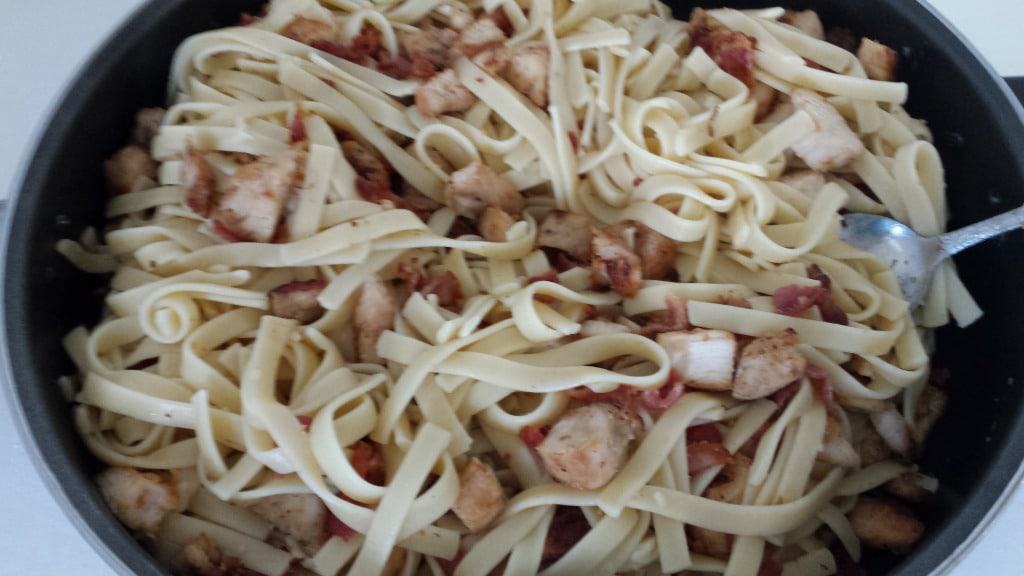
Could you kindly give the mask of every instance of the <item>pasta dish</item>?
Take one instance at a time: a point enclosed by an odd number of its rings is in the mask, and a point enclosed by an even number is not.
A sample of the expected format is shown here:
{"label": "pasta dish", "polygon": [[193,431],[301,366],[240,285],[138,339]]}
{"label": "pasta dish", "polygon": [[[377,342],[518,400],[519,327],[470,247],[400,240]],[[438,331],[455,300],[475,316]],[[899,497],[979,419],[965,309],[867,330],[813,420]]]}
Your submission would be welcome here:
{"label": "pasta dish", "polygon": [[931,330],[950,321],[968,325],[982,314],[947,260],[920,308],[908,306],[888,265],[838,240],[843,212],[889,214],[927,235],[945,231],[943,167],[926,124],[904,111],[909,86],[896,80],[898,53],[887,45],[824,25],[814,11],[697,9],[683,21],[653,0],[482,0],[275,0],[237,25],[194,35],[178,47],[171,69],[169,108],[140,110],[130,144],[107,160],[106,224],[56,248],[85,272],[112,275],[101,320],[68,333],[63,343],[78,372],[62,380],[84,445],[105,465],[96,482],[115,515],[176,573],[204,575],[458,575],[723,574],[737,576],[852,574],[865,547],[906,554],[926,532],[915,506],[938,487],[913,464],[946,402],[943,384],[930,368]]}

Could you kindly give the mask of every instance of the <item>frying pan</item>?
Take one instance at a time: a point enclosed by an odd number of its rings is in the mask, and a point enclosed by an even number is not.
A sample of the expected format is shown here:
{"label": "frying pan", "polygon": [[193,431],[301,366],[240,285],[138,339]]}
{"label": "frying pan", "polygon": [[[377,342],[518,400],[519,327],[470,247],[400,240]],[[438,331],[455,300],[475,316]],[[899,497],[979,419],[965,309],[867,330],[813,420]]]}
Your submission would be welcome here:
{"label": "frying pan", "polygon": [[[53,250],[57,239],[77,236],[86,225],[101,226],[106,195],[101,162],[126,141],[135,109],[164,104],[169,64],[175,47],[190,34],[235,23],[242,11],[258,12],[260,0],[151,0],[135,13],[93,57],[70,86],[40,138],[5,222],[1,349],[10,401],[39,473],[71,520],[118,573],[151,576],[167,574],[110,514],[91,480],[99,464],[89,456],[73,429],[70,409],[56,385],[57,378],[74,370],[61,348],[60,337],[77,324],[93,325],[99,318],[108,278],[79,273]],[[922,462],[923,470],[941,479],[939,494],[922,511],[929,528],[920,546],[909,557],[869,554],[864,563],[870,574],[919,575],[944,572],[957,561],[994,516],[1020,478],[1020,464],[1024,455],[1024,345],[1024,303],[1017,287],[1024,286],[1024,234],[1011,234],[957,258],[963,278],[988,314],[969,329],[946,328],[939,332],[935,364],[949,371],[950,406],[929,440]],[[901,49],[900,79],[910,84],[909,113],[928,120],[946,167],[952,228],[1024,203],[1024,126],[1021,107],[1006,85],[951,26],[926,4],[909,0],[795,0],[787,7],[816,9],[828,26],[843,26]],[[678,17],[685,18],[693,6],[768,7],[784,1],[714,0],[705,2],[669,2]],[[1024,79],[1014,82],[1024,95]]]}

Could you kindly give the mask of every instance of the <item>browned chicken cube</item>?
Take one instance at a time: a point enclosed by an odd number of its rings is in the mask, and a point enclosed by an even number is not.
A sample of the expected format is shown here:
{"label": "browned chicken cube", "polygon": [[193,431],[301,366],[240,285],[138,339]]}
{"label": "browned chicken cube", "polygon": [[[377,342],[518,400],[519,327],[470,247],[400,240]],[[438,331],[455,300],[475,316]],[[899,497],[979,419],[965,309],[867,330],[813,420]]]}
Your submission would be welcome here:
{"label": "browned chicken cube", "polygon": [[213,168],[209,164],[202,153],[190,146],[184,154],[182,164],[182,182],[185,189],[185,204],[196,213],[204,217],[209,215],[215,199],[216,187],[216,180]]}
{"label": "browned chicken cube", "polygon": [[731,389],[733,385],[733,377],[736,354],[738,348],[735,336],[730,331],[695,329],[691,331],[672,332],[657,334],[657,341],[669,354],[673,369],[687,387],[715,391],[722,391]]}
{"label": "browned chicken cube", "polygon": [[273,239],[287,202],[294,189],[301,184],[306,162],[306,152],[296,149],[289,149],[240,167],[230,179],[224,191],[220,194],[213,215],[214,220],[231,234],[239,239],[256,242],[269,242]]}
{"label": "browned chicken cube", "polygon": [[361,362],[382,363],[381,357],[377,353],[377,342],[383,332],[393,327],[397,305],[390,286],[375,275],[364,283],[355,309],[353,322],[357,335],[357,354]]}
{"label": "browned chicken cube", "polygon": [[455,30],[432,27],[428,27],[423,29],[410,32],[403,32],[399,34],[398,38],[401,45],[412,62],[415,71],[425,71],[415,75],[421,77],[428,77],[438,70],[442,70],[448,67],[452,58],[452,47],[459,36]]}
{"label": "browned chicken cube", "polygon": [[416,89],[415,96],[415,102],[418,109],[424,116],[433,117],[454,112],[462,112],[469,109],[476,101],[476,97],[461,83],[453,70],[449,69],[437,74]]}
{"label": "browned chicken cube", "polygon": [[238,558],[226,555],[215,540],[203,533],[189,541],[183,548],[182,553],[187,574],[198,576],[255,576],[257,573],[244,567]]}
{"label": "browned chicken cube", "polygon": [[130,529],[153,535],[167,516],[178,509],[181,504],[176,487],[172,481],[163,475],[153,472],[143,472],[134,468],[118,467],[111,467],[98,475],[97,482],[100,492],[116,516]]}
{"label": "browned chicken cube", "polygon": [[125,146],[104,163],[104,167],[109,188],[113,194],[123,194],[135,191],[140,179],[155,180],[157,176],[157,165],[146,150],[138,146]]}
{"label": "browned chicken cube", "polygon": [[889,81],[894,81],[896,77],[896,71],[898,63],[898,56],[895,50],[883,44],[867,38],[863,38],[857,50],[857,56],[869,78],[874,80]]}
{"label": "browned chicken cube", "polygon": [[602,487],[612,480],[625,463],[630,442],[634,436],[629,418],[618,408],[608,403],[593,403],[570,410],[560,418],[536,449],[546,469],[557,481],[580,490],[594,490]]}
{"label": "browned chicken cube", "polygon": [[635,238],[635,249],[642,262],[643,277],[647,279],[664,280],[674,269],[677,254],[675,242],[669,238],[642,224],[637,224]]}
{"label": "browned chicken cube", "polygon": [[624,297],[630,298],[636,295],[643,283],[642,271],[643,269],[641,259],[629,248],[618,227],[608,227],[603,229],[592,228],[591,262],[592,272],[598,280],[605,280],[611,285],[612,289]]}
{"label": "browned chicken cube", "polygon": [[508,65],[507,78],[512,86],[527,97],[536,105],[543,108],[547,106],[548,96],[548,71],[550,56],[546,46],[530,46],[517,49],[512,53],[511,60]]}
{"label": "browned chicken cube", "polygon": [[317,299],[325,286],[324,281],[316,279],[312,280],[291,282],[277,287],[269,292],[270,314],[279,317],[293,319],[303,324],[307,324],[320,318],[326,312],[320,305]]}
{"label": "browned chicken cube", "polygon": [[478,226],[480,234],[485,240],[492,242],[503,242],[507,241],[507,233],[509,229],[515,222],[514,218],[500,208],[492,206],[488,206],[484,211],[480,219]]}
{"label": "browned chicken cube", "polygon": [[586,263],[591,257],[591,245],[593,237],[590,220],[585,216],[557,210],[553,210],[546,215],[539,228],[537,239],[537,246],[554,248],[563,251],[577,261]]}
{"label": "browned chicken cube", "polygon": [[150,108],[144,108],[137,112],[135,119],[135,124],[132,135],[133,143],[145,149],[149,149],[153,139],[159,132],[166,110],[159,107],[152,107]]}
{"label": "browned chicken cube", "polygon": [[245,504],[251,510],[269,522],[284,535],[293,538],[302,548],[304,552],[311,556],[317,552],[326,538],[327,508],[319,498],[312,494],[283,494],[263,497]]}
{"label": "browned chicken cube", "polygon": [[513,182],[497,174],[488,166],[480,162],[475,162],[451,174],[445,193],[446,202],[457,214],[471,218],[477,218],[488,206],[498,208],[509,214],[517,214],[523,209],[524,199]]}
{"label": "browned chicken cube", "polygon": [[911,502],[919,502],[927,498],[932,493],[926,487],[927,478],[917,472],[908,472],[897,477],[887,482],[884,486],[885,491],[904,500]]}
{"label": "browned chicken cube", "polygon": [[293,20],[281,30],[280,34],[289,38],[308,45],[312,45],[319,42],[334,42],[337,37],[337,31],[334,25],[328,22],[320,20],[307,18],[299,16]]}
{"label": "browned chicken cube", "polygon": [[869,414],[871,422],[874,428],[890,450],[904,457],[909,457],[913,448],[913,440],[910,428],[906,420],[896,406],[891,403],[886,410]]}
{"label": "browned chicken cube", "polygon": [[763,398],[783,388],[803,375],[807,365],[806,358],[797,351],[798,338],[790,331],[773,336],[757,338],[743,348],[735,375],[732,394],[736,399],[749,400]]}
{"label": "browned chicken cube", "polygon": [[505,42],[506,38],[505,34],[492,18],[484,15],[462,31],[455,45],[456,49],[468,57],[472,57],[485,49]]}
{"label": "browned chicken cube", "polygon": [[804,89],[797,89],[792,92],[790,99],[795,108],[809,114],[816,127],[814,131],[800,140],[792,146],[792,150],[812,169],[821,172],[828,172],[845,166],[861,154],[865,148],[858,136],[850,128],[846,121],[832,105],[815,92]]}
{"label": "browned chicken cube", "polygon": [[923,535],[924,525],[915,515],[904,507],[890,501],[868,497],[861,497],[855,507],[849,514],[849,520],[854,531],[863,544],[874,548],[878,548],[901,554],[909,552]]}
{"label": "browned chicken cube", "polygon": [[707,529],[694,525],[686,526],[689,546],[694,553],[700,554],[724,560],[729,558],[734,538],[734,537],[728,534]]}
{"label": "browned chicken cube", "polygon": [[750,458],[742,454],[736,453],[730,463],[726,464],[712,483],[705,491],[704,496],[710,499],[730,503],[740,503],[746,488],[749,471],[752,462]]}
{"label": "browned chicken cube", "polygon": [[948,401],[947,393],[932,385],[926,386],[918,400],[915,416],[915,421],[913,429],[913,438],[918,445],[923,445],[932,428],[944,412]]}
{"label": "browned chicken cube", "polygon": [[506,498],[500,483],[491,467],[473,456],[459,474],[460,489],[452,510],[471,532],[477,533],[486,529],[501,513],[504,509],[506,504]]}
{"label": "browned chicken cube", "polygon": [[839,466],[851,468],[858,468],[861,464],[861,460],[857,451],[849,440],[844,434],[840,422],[834,417],[829,415],[827,420],[825,434],[818,458],[823,461]]}

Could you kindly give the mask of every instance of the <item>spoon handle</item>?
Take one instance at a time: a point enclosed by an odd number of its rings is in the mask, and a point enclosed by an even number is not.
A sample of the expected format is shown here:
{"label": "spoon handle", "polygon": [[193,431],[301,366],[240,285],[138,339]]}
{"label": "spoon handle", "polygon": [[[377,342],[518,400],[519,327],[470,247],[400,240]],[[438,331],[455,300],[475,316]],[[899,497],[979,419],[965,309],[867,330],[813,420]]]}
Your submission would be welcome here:
{"label": "spoon handle", "polygon": [[946,234],[940,235],[939,240],[942,251],[949,255],[953,255],[993,237],[1024,226],[1024,205],[1017,208]]}

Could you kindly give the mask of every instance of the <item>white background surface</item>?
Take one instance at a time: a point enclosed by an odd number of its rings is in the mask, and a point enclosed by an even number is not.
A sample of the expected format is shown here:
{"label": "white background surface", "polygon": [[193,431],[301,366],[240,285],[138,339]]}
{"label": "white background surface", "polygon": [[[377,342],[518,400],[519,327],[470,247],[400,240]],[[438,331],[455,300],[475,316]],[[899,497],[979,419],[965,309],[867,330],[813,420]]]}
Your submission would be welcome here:
{"label": "white background surface", "polygon": [[[86,2],[67,0],[3,0],[4,15],[0,20],[0,145],[0,196],[6,197],[27,151],[57,94],[99,43],[141,0],[90,0]],[[4,468],[0,481],[0,573],[24,575],[108,575],[113,573],[82,539],[47,494],[28,461],[5,406],[0,406],[0,463]],[[934,0],[934,4],[957,25],[1003,75],[1024,75],[1024,3],[1020,0]],[[1019,492],[988,534],[953,574],[957,576],[1024,574],[1024,546],[1020,545],[1019,528],[1024,522],[1024,495]]]}

